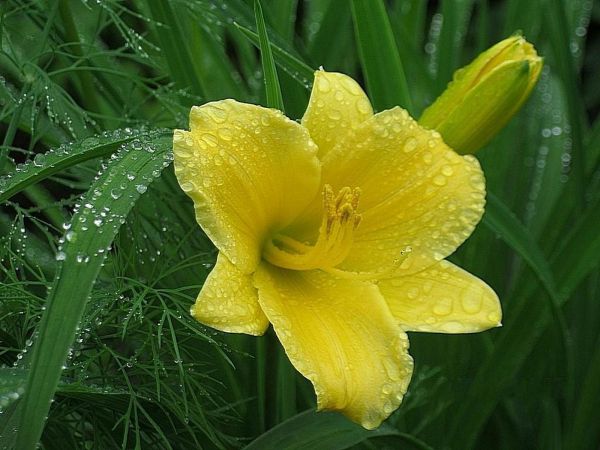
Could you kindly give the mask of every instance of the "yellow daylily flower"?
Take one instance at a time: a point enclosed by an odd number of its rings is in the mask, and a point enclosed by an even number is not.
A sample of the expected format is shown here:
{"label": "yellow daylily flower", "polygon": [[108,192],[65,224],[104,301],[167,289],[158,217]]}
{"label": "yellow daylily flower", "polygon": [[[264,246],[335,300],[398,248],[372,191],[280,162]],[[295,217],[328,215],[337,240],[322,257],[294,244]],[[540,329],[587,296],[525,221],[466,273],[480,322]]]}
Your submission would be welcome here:
{"label": "yellow daylily flower", "polygon": [[368,97],[354,80],[342,74],[317,71],[309,104],[301,123],[294,122],[275,110],[229,100],[213,102],[190,110],[190,131],[174,131],[175,172],[182,189],[193,199],[198,222],[221,253],[190,312],[198,321],[222,331],[262,335],[271,323],[294,367],[314,384],[319,409],[336,410],[368,429],[375,428],[398,407],[408,387],[413,368],[406,331],[469,333],[500,325],[501,309],[495,293],[482,281],[444,260],[470,235],[483,213],[486,183],[476,158],[459,155],[445,144],[438,133],[421,127],[403,110],[397,107],[374,115]]}
{"label": "yellow daylily flower", "polygon": [[483,146],[504,127],[529,96],[538,79],[544,62],[537,54],[535,48],[520,35],[515,35],[501,41],[482,53],[470,64],[456,71],[452,81],[438,99],[424,111],[419,121],[422,126],[438,131],[446,143],[459,153],[473,153]]}

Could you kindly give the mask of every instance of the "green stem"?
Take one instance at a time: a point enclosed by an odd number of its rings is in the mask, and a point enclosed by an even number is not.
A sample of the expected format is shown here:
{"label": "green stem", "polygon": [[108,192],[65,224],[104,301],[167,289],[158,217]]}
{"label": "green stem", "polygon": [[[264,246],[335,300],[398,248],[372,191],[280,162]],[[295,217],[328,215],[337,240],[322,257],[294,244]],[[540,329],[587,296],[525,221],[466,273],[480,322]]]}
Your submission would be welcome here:
{"label": "green stem", "polygon": [[9,148],[12,144],[21,119],[23,109],[25,102],[26,96],[30,86],[28,82],[25,82],[22,88],[18,101],[18,105],[11,118],[0,151],[0,175],[3,175],[6,167],[7,162],[9,162],[8,156],[9,154]]}
{"label": "green stem", "polygon": [[262,336],[257,339],[256,344],[256,376],[257,392],[258,414],[258,430],[260,434],[264,433],[266,430],[266,387],[267,343],[267,336]]}
{"label": "green stem", "polygon": [[277,346],[277,388],[276,392],[277,400],[277,423],[281,422],[293,416],[297,413],[296,400],[295,370],[291,364],[282,346]]}
{"label": "green stem", "polygon": [[[59,11],[65,30],[65,35],[68,41],[72,43],[72,51],[74,55],[80,58],[85,58],[84,53],[76,26],[70,7],[70,0],[59,0]],[[99,112],[101,111],[93,81],[91,74],[87,71],[77,71],[77,75],[80,81],[83,92],[82,101],[85,105],[87,109],[93,112]]]}

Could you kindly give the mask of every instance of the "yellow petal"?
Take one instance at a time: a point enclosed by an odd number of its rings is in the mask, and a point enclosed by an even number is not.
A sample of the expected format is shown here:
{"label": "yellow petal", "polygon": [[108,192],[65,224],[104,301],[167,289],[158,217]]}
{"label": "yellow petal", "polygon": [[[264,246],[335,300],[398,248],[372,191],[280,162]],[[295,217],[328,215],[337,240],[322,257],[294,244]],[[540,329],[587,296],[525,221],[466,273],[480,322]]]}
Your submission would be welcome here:
{"label": "yellow petal", "polygon": [[269,323],[259,304],[257,291],[253,284],[252,275],[243,274],[220,252],[215,266],[207,278],[197,298],[196,302],[191,309],[192,316],[200,322],[211,327],[222,331],[248,334],[253,335],[262,335],[266,330]]}
{"label": "yellow petal", "polygon": [[294,271],[281,269],[263,262],[255,274],[255,283],[259,291],[259,300],[263,310],[272,324],[293,365],[314,384],[319,409],[338,410],[354,421],[369,429],[375,428],[398,407],[407,388],[412,371],[412,359],[408,353],[408,341],[406,335],[395,322],[382,296],[374,285],[352,280],[339,280],[321,271]]}
{"label": "yellow petal", "polygon": [[302,120],[302,125],[308,129],[312,138],[319,147],[319,157],[323,157],[334,145],[338,140],[361,123],[373,115],[373,111],[367,96],[356,81],[344,74],[317,70],[315,76],[312,91],[308,106]]}
{"label": "yellow petal", "polygon": [[[477,160],[471,156],[460,156],[450,149],[435,132],[422,128],[399,107],[376,114],[363,124],[330,152],[323,161],[323,180],[336,188],[343,186],[359,187],[362,193],[358,210],[363,219],[354,233],[354,243],[349,255],[339,268],[347,271],[380,273],[393,268],[405,274],[420,270],[448,256],[470,235],[482,216],[485,199],[485,181]],[[408,249],[412,249],[407,258],[402,255]]]}
{"label": "yellow petal", "polygon": [[389,306],[392,313],[404,330],[417,331],[451,333],[467,333],[476,332],[500,325],[501,311],[499,300],[494,291],[481,280],[447,261],[442,261],[427,269],[408,276],[380,280],[378,285]]}
{"label": "yellow petal", "polygon": [[191,132],[175,130],[174,138],[175,172],[182,188],[194,201],[197,221],[217,247],[243,272],[251,273],[258,264],[263,243],[268,236],[289,224],[316,195],[320,186],[320,166],[316,155],[317,149],[305,128],[275,110],[229,100],[225,100],[192,108],[190,115]]}

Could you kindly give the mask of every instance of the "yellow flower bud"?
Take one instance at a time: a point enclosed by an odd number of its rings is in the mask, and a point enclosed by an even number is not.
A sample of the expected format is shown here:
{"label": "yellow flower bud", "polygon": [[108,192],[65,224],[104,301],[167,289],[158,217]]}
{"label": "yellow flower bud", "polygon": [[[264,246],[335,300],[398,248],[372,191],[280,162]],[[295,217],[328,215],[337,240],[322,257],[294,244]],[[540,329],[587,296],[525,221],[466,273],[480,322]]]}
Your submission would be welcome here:
{"label": "yellow flower bud", "polygon": [[537,54],[534,47],[521,36],[512,36],[498,43],[482,53],[468,65],[456,71],[452,81],[436,101],[425,110],[419,121],[421,125],[439,132],[448,145],[461,154],[474,153],[488,142],[495,134],[499,132],[519,109],[528,97],[539,78],[542,66],[542,59]]}

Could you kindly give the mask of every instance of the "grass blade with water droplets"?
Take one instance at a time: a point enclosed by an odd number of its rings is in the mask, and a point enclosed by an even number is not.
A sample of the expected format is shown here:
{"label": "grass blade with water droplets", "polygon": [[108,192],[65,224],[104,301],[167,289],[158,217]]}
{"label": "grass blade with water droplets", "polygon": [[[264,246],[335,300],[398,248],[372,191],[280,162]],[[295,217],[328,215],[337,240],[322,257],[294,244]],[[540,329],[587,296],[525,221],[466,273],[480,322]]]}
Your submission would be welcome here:
{"label": "grass blade with water droplets", "polygon": [[138,198],[152,181],[171,160],[171,136],[163,132],[154,132],[123,145],[88,190],[65,235],[64,247],[58,250],[57,258],[61,263],[47,301],[47,308],[42,318],[34,344],[30,371],[24,396],[19,407],[20,413],[16,447],[24,450],[34,449],[42,433],[44,422],[66,358],[91,291],[111,244],[121,225]]}
{"label": "grass blade with water droplets", "polygon": [[108,132],[98,136],[89,137],[73,144],[64,144],[48,152],[39,154],[30,162],[18,165],[13,173],[0,178],[0,204],[28,187],[68,168],[89,160],[110,155],[120,146],[129,142],[139,136],[144,136],[148,131],[140,130],[125,129]]}
{"label": "grass blade with water droplets", "polygon": [[[271,42],[270,44],[276,63],[292,77],[304,87],[308,89],[312,81],[314,70],[308,65],[302,61],[297,57]],[[258,35],[251,30],[241,25],[236,23],[236,26],[244,36],[248,39],[258,48],[260,48]]]}

